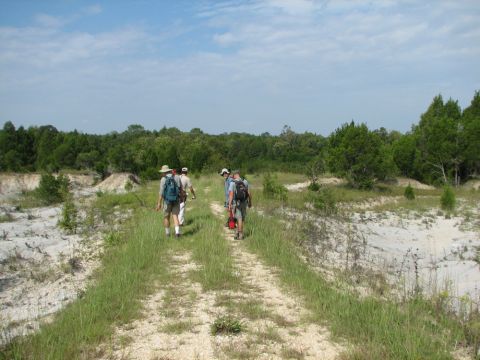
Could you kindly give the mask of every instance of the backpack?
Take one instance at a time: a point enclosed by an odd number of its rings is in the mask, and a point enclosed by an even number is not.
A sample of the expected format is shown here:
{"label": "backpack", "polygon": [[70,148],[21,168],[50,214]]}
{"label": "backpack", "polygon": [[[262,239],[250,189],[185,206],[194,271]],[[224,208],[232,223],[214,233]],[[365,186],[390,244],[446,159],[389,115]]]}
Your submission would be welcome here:
{"label": "backpack", "polygon": [[236,185],[235,192],[235,200],[242,202],[247,200],[249,195],[248,196],[248,191],[243,180],[240,180],[235,182],[235,187]]}
{"label": "backpack", "polygon": [[165,202],[168,203],[173,203],[178,201],[179,197],[179,192],[180,194],[179,188],[173,176],[170,177],[166,177],[165,186],[163,193],[163,197]]}

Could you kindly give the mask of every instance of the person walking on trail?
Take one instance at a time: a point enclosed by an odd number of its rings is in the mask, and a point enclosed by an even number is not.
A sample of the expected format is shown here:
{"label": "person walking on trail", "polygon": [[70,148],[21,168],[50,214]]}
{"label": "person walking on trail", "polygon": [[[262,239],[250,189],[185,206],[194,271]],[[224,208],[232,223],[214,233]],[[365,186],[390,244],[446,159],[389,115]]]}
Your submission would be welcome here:
{"label": "person walking on trail", "polygon": [[167,236],[170,236],[170,215],[173,219],[175,228],[175,237],[180,237],[180,229],[178,216],[180,209],[180,195],[182,191],[182,186],[180,178],[178,175],[174,175],[168,165],[163,165],[159,171],[163,176],[161,179],[160,184],[159,195],[156,210],[159,211],[162,207],[163,209],[165,232]]}
{"label": "person walking on trail", "polygon": [[225,199],[224,206],[226,208],[228,208],[229,194],[229,189],[230,185],[233,181],[233,179],[231,176],[230,172],[227,168],[223,168],[220,174],[224,179]]}
{"label": "person walking on trail", "polygon": [[234,181],[230,184],[229,191],[228,210],[234,212],[235,217],[237,220],[237,232],[234,239],[242,240],[244,237],[244,223],[246,218],[247,206],[250,208],[252,205],[252,196],[247,180],[241,178],[239,169],[232,172]]}
{"label": "person walking on trail", "polygon": [[183,191],[181,195],[180,203],[179,220],[179,225],[183,227],[185,220],[185,207],[187,199],[189,194],[188,191],[190,191],[192,195],[192,200],[197,198],[196,197],[195,192],[190,179],[188,176],[188,168],[184,167],[183,169],[182,167],[180,178]]}

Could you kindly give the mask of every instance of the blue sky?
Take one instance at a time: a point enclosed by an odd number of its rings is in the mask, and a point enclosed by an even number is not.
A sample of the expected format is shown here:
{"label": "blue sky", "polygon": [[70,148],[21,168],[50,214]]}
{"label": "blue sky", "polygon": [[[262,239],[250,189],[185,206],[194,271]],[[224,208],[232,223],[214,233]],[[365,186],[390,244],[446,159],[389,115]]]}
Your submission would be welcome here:
{"label": "blue sky", "polygon": [[122,131],[130,124],[140,124],[148,129],[175,126],[182,130],[198,127],[209,133],[240,132],[278,134],[286,123],[298,132],[309,131],[327,135],[343,123],[352,120],[367,123],[370,128],[384,127],[404,132],[410,129],[437,94],[457,100],[462,108],[468,106],[476,90],[480,90],[480,0],[444,1],[365,1],[254,0],[246,1],[152,1],[0,0],[0,124],[10,120],[17,126],[26,126],[51,124],[62,130],[78,130],[91,133]]}

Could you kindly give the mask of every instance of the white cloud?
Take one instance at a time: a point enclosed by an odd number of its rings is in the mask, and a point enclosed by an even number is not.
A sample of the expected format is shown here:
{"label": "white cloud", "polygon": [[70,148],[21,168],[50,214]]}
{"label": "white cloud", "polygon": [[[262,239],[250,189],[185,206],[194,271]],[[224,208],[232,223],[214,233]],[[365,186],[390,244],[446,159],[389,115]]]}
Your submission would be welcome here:
{"label": "white cloud", "polygon": [[96,15],[101,13],[102,12],[102,8],[101,5],[97,4],[96,4],[89,6],[83,9],[83,11],[85,14],[92,15]]}
{"label": "white cloud", "polygon": [[66,19],[61,17],[57,17],[46,14],[39,14],[35,15],[35,22],[39,25],[45,27],[56,28],[64,26],[65,24],[69,22],[70,21]]}
{"label": "white cloud", "polygon": [[[253,0],[243,1],[213,2],[200,8],[194,22],[168,24],[163,31],[151,31],[148,26],[111,29],[98,33],[83,31],[69,32],[61,25],[69,18],[37,17],[34,27],[0,27],[0,102],[1,116],[14,102],[14,93],[27,103],[40,94],[53,102],[62,100],[63,106],[41,111],[43,104],[24,106],[21,111],[43,114],[43,122],[57,116],[57,110],[66,118],[114,118],[128,123],[149,120],[153,125],[161,119],[214,119],[218,116],[235,119],[270,117],[285,123],[298,119],[306,124],[328,114],[334,127],[342,120],[381,115],[361,109],[362,100],[393,103],[387,96],[415,97],[409,93],[415,91],[417,103],[421,102],[419,92],[428,97],[427,102],[442,89],[457,87],[479,77],[478,67],[472,65],[480,55],[480,11],[472,11],[473,2],[462,8],[462,2],[409,3],[392,1],[294,1]],[[230,127],[218,129],[218,124],[204,127],[208,131],[231,131]],[[412,121],[417,120],[400,112],[394,120]],[[89,10],[91,15],[103,10],[98,6]],[[415,117],[424,110],[411,107]],[[119,128],[113,122],[104,129]],[[461,69],[455,69],[458,63],[467,64]],[[461,73],[469,70],[468,76]]]}
{"label": "white cloud", "polygon": [[223,46],[227,46],[230,45],[235,42],[235,38],[231,33],[227,32],[227,33],[218,34],[214,34],[213,39],[215,42]]}

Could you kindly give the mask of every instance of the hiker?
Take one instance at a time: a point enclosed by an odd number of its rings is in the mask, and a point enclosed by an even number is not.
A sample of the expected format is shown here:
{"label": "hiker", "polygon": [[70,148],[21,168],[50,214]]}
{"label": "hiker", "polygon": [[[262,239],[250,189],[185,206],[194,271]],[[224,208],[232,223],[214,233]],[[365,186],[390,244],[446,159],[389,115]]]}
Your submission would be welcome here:
{"label": "hiker", "polygon": [[173,218],[175,229],[175,237],[180,237],[180,229],[178,216],[180,209],[180,195],[182,191],[182,184],[179,176],[173,174],[173,170],[167,165],[163,165],[159,171],[163,176],[160,182],[159,196],[157,204],[156,211],[159,211],[163,204],[164,223],[166,236],[170,236],[170,214]]}
{"label": "hiker", "polygon": [[188,196],[188,191],[189,189],[192,195],[192,200],[196,199],[196,197],[195,192],[190,179],[188,176],[188,168],[184,167],[181,170],[180,181],[181,179],[182,189],[183,189],[180,200],[179,223],[180,227],[184,225],[185,218],[184,220],[185,212],[185,207]]}
{"label": "hiker", "polygon": [[219,173],[224,179],[225,199],[224,206],[226,208],[228,208],[229,192],[229,188],[232,181],[233,183],[233,179],[231,176],[230,172],[227,168],[223,168],[221,172]]}
{"label": "hiker", "polygon": [[236,234],[234,238],[241,240],[244,238],[244,224],[246,217],[247,206],[250,208],[252,205],[252,195],[249,189],[249,185],[247,180],[241,178],[239,169],[232,172],[233,176],[233,180],[229,187],[229,191],[228,210],[234,212],[235,217],[237,220],[237,230]]}

